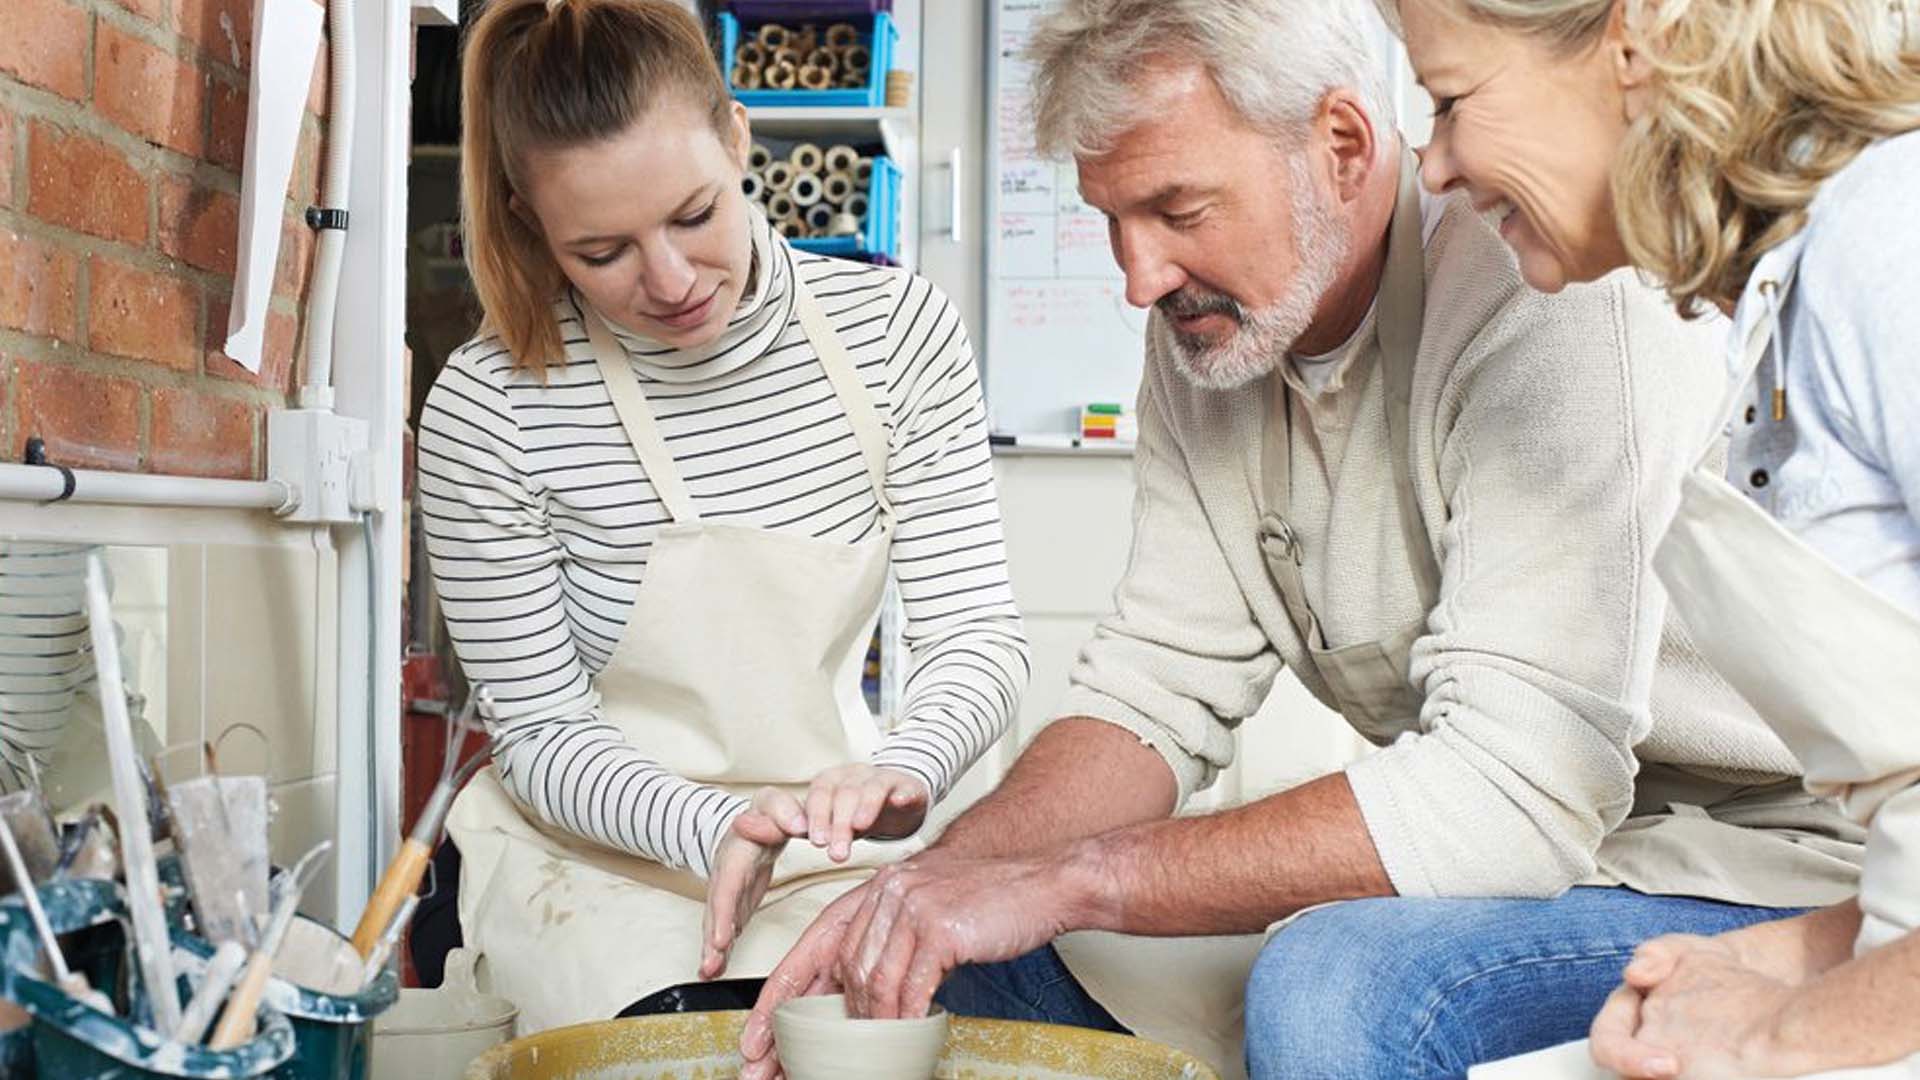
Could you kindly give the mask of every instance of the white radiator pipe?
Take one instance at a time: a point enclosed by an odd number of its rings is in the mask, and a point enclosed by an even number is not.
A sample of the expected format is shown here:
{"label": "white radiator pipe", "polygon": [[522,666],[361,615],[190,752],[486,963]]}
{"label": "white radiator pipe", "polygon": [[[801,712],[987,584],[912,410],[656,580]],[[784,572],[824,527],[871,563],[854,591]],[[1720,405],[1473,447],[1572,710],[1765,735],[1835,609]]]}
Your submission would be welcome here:
{"label": "white radiator pipe", "polygon": [[245,481],[69,469],[51,466],[0,463],[0,501],[57,502],[209,508],[254,508],[282,512],[290,509],[298,502],[290,485],[277,481]]}
{"label": "white radiator pipe", "polygon": [[[351,157],[354,133],[356,78],[353,0],[328,0],[330,79],[327,125],[327,151],[320,193],[320,208],[345,212],[349,202]],[[297,404],[303,408],[331,409],[334,323],[346,237],[344,228],[321,228],[316,238],[314,270],[306,326],[306,375]]]}

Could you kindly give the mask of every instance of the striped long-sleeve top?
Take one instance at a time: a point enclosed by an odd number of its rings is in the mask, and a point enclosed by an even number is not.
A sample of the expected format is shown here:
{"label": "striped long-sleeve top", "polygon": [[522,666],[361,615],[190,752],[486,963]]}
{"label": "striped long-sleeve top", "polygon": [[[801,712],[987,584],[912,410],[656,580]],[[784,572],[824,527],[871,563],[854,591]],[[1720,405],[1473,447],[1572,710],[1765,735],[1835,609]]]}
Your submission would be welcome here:
{"label": "striped long-sleeve top", "polygon": [[[889,562],[903,601],[910,666],[897,719],[871,760],[919,776],[936,799],[1008,727],[1030,673],[1027,646],[1008,582],[981,392],[969,342],[951,303],[927,281],[909,273],[798,253],[756,218],[753,282],[724,335],[699,349],[670,349],[615,329],[703,520],[855,543],[873,535],[880,511],[857,442],[792,308],[795,275],[809,285],[873,396],[889,438],[886,491],[898,517]],[[594,680],[619,645],[658,529],[669,520],[625,435],[588,346],[575,295],[554,302],[567,355],[542,376],[519,369],[495,337],[483,334],[454,353],[427,400],[418,431],[419,489],[435,583],[456,651],[468,677],[491,687],[495,766],[505,788],[537,819],[592,841],[704,875],[723,831],[746,804],[740,797],[673,774],[602,717]]]}

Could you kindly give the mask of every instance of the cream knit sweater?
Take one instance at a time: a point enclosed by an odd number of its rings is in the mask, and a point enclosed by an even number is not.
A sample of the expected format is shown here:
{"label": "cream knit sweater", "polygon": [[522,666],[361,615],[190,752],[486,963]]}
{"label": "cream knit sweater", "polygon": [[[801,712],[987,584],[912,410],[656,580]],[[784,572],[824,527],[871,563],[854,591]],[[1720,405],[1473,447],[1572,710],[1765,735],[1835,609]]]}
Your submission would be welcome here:
{"label": "cream knit sweater", "polygon": [[[1425,244],[1426,310],[1412,388],[1410,463],[1432,554],[1443,571],[1438,604],[1423,611],[1397,511],[1378,341],[1365,342],[1317,400],[1291,394],[1293,487],[1284,515],[1301,536],[1304,584],[1331,648],[1388,638],[1424,618],[1411,669],[1426,704],[1404,732],[1361,731],[1384,747],[1345,770],[1393,885],[1404,896],[1547,896],[1584,881],[1777,905],[1834,902],[1854,890],[1859,832],[1801,790],[1787,749],[1706,666],[1670,620],[1649,562],[1720,391],[1720,325],[1683,323],[1658,293],[1621,274],[1549,297],[1527,290],[1504,243],[1461,199],[1439,204]],[[1337,708],[1283,607],[1257,544],[1266,384],[1226,392],[1196,389],[1170,363],[1167,329],[1157,316],[1150,323],[1140,414],[1133,552],[1115,606],[1082,651],[1060,714],[1093,716],[1129,729],[1164,756],[1184,799],[1233,759],[1235,727],[1259,708],[1284,663],[1316,697]]]}

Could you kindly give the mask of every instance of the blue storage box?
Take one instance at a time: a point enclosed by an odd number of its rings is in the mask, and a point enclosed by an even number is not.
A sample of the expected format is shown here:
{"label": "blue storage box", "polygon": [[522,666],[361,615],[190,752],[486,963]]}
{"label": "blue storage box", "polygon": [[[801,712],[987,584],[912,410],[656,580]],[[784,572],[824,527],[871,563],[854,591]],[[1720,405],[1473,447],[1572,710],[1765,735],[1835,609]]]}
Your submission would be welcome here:
{"label": "blue storage box", "polygon": [[868,210],[860,233],[848,236],[790,239],[789,244],[796,249],[818,254],[838,256],[881,255],[894,262],[898,262],[900,213],[899,200],[903,182],[903,171],[887,156],[875,156],[872,161],[868,192]]}
{"label": "blue storage box", "polygon": [[[899,32],[887,12],[830,20],[851,22],[860,33],[859,42],[869,48],[870,62],[867,85],[860,88],[812,90],[738,89],[733,80],[738,48],[766,22],[782,22],[776,18],[747,22],[729,11],[718,15],[722,40],[722,66],[729,90],[736,100],[750,107],[877,107],[885,105],[887,76]],[[823,28],[829,23],[822,20],[803,20]]]}

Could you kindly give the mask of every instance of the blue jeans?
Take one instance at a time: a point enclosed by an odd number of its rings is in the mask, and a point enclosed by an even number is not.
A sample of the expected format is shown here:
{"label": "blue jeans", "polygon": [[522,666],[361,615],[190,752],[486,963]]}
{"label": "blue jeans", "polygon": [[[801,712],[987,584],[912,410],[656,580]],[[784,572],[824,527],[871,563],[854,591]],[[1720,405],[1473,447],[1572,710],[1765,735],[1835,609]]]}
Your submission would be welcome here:
{"label": "blue jeans", "polygon": [[[1379,898],[1340,903],[1305,914],[1274,937],[1262,952],[1250,978],[1246,1002],[1246,1055],[1253,1080],[1424,1080],[1464,1076],[1469,1066],[1581,1038],[1639,942],[1667,933],[1714,934],[1800,913],[1680,897],[1654,897],[1621,888],[1582,888],[1552,900]],[[1012,961],[958,968],[937,997],[955,1015],[1044,1022],[1123,1032],[1124,1028],[1078,984],[1050,945]]]}
{"label": "blue jeans", "polygon": [[1051,944],[1009,961],[980,965],[965,965],[952,971],[936,996],[940,1005],[955,1015],[998,1019],[1043,1022],[1125,1034],[1129,1032],[1080,986]]}
{"label": "blue jeans", "polygon": [[1309,912],[1279,933],[1264,948],[1248,982],[1245,1052],[1254,1079],[1462,1078],[1471,1066],[1585,1037],[1592,1020],[1639,943],[1668,932],[1710,935],[1799,913],[1682,897],[1653,897],[1623,888],[1581,887],[1553,900],[1380,898],[1347,902]]}

